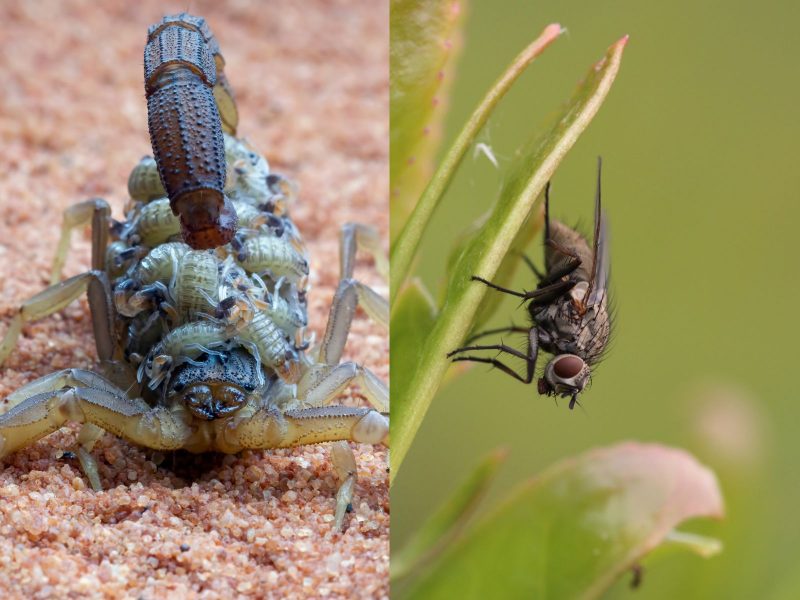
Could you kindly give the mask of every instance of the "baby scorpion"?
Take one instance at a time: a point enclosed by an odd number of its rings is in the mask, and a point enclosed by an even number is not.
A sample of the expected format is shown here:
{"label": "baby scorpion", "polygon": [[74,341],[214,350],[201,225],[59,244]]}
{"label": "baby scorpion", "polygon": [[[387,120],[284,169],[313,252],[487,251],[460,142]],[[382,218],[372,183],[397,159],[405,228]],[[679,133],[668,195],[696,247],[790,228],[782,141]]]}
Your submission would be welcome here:
{"label": "baby scorpion", "polygon": [[[112,221],[107,201],[91,199],[67,209],[53,268],[53,285],[22,303],[0,344],[0,365],[11,353],[24,324],[57,312],[86,292],[88,296],[99,364],[97,372],[70,368],[41,377],[7,396],[0,420],[0,459],[73,422],[82,423],[75,452],[94,490],[102,489],[97,463],[91,452],[97,440],[107,431],[153,450],[215,451],[232,454],[248,449],[269,449],[332,442],[332,461],[340,483],[335,502],[335,527],[341,528],[355,488],[356,466],[348,441],[372,444],[388,443],[388,387],[364,366],[340,361],[357,304],[381,325],[388,325],[387,300],[353,278],[357,249],[369,252],[385,278],[386,265],[375,229],[352,224],[342,227],[340,278],[323,338],[314,352],[305,337],[308,261],[299,233],[288,213],[296,192],[290,180],[269,171],[268,163],[234,135],[238,114],[226,81],[218,90],[223,63],[216,42],[203,19],[184,14],[167,17],[150,29],[145,54],[147,103],[181,118],[188,116],[169,86],[188,86],[187,97],[212,98],[213,109],[202,107],[202,129],[188,146],[173,145],[174,122],[150,130],[156,159],[143,159],[128,180],[131,198],[123,222]],[[89,223],[92,230],[92,270],[60,282],[72,229]],[[210,187],[197,188],[178,177],[171,165],[214,164]],[[330,404],[347,386],[356,383],[373,408],[354,408]],[[152,174],[158,168],[163,189],[159,189]],[[230,208],[233,221],[220,217]],[[235,173],[226,186],[225,171]],[[214,89],[211,97],[200,89]]]}

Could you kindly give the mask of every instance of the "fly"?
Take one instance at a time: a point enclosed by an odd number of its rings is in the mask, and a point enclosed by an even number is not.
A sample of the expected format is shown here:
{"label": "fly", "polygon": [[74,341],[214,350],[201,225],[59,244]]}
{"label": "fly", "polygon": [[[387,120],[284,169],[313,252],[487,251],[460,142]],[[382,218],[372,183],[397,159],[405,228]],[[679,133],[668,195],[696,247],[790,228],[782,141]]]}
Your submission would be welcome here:
{"label": "fly", "polygon": [[[606,217],[601,208],[601,173],[602,159],[598,158],[593,241],[591,248],[587,239],[576,230],[550,218],[549,203],[550,182],[545,189],[545,273],[541,274],[526,257],[526,263],[540,280],[535,290],[518,292],[498,285],[478,276],[471,278],[500,292],[520,298],[526,303],[531,322],[529,327],[513,326],[485,331],[471,336],[464,346],[447,354],[454,361],[470,361],[490,364],[525,384],[530,384],[534,378],[539,350],[553,354],[538,381],[538,391],[541,395],[570,397],[569,408],[573,410],[580,394],[591,380],[591,369],[602,358],[610,337],[611,319],[608,304],[609,255]],[[527,333],[527,352],[522,352],[503,343],[491,345],[472,345],[477,339],[497,333]],[[523,376],[498,359],[462,354],[481,350],[490,350],[525,360],[526,370]]]}

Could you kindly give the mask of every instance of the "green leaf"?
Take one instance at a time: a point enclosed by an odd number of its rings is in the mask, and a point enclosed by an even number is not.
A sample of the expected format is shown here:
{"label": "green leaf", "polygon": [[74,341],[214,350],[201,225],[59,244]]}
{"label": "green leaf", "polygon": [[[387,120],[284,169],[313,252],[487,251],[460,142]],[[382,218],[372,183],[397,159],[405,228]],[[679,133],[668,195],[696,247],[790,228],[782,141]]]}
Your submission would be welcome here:
{"label": "green leaf", "polygon": [[422,346],[433,325],[437,313],[435,305],[429,293],[421,281],[415,278],[408,282],[395,301],[395,309],[392,314],[390,327],[391,335],[391,381],[390,396],[394,395],[395,391],[394,387],[401,381],[411,377],[417,366],[419,355],[419,350]]}
{"label": "green leaf", "polygon": [[673,530],[665,536],[664,541],[665,547],[673,546],[680,549],[686,549],[691,551],[704,558],[710,558],[722,551],[722,544],[719,540],[700,535],[676,530]]}
{"label": "green leaf", "polygon": [[501,449],[493,452],[481,462],[473,473],[440,509],[426,521],[409,542],[398,552],[393,552],[391,563],[391,578],[393,582],[407,575],[424,562],[428,563],[458,535],[481,500],[507,455],[507,451]]}
{"label": "green leaf", "polygon": [[441,141],[442,123],[446,114],[449,91],[454,78],[455,63],[461,46],[461,31],[463,23],[463,3],[452,0],[430,0],[422,3],[417,0],[393,0],[391,4],[390,31],[390,110],[391,144],[390,173],[392,190],[391,215],[392,241],[405,222],[433,171],[433,160]]}
{"label": "green leaf", "polygon": [[[493,282],[504,287],[510,286],[525,253],[543,225],[543,211],[539,211],[534,214],[529,214],[517,233],[509,249],[494,277]],[[462,234],[456,241],[448,258],[446,274],[446,281],[451,281],[456,268],[465,250],[473,241],[487,221],[491,213],[487,212],[476,220],[467,231]],[[473,333],[481,328],[493,315],[502,300],[502,294],[486,294],[482,301],[472,325]],[[442,303],[446,295],[443,289],[442,296]],[[537,206],[542,202],[537,199]]]}
{"label": "green leaf", "polygon": [[[547,48],[563,31],[559,24],[551,24],[546,27],[540,36],[519,54],[492,87],[473,113],[444,157],[415,206],[407,222],[404,218],[397,222],[403,224],[403,229],[392,243],[391,256],[390,296],[392,301],[407,276],[414,256],[422,236],[435,209],[453,177],[461,161],[500,100],[529,64]],[[394,160],[396,152],[395,140],[391,139],[391,153]],[[392,127],[394,128],[395,110],[392,106]],[[395,210],[392,206],[392,220],[395,221]],[[391,198],[391,205],[395,204],[395,197]],[[391,185],[394,190],[395,183],[393,179]]]}
{"label": "green leaf", "polygon": [[684,451],[657,445],[624,443],[613,447],[594,450],[551,467],[541,477],[523,486],[444,555],[427,578],[420,582],[410,595],[416,599],[461,598],[589,599],[598,597],[620,576],[636,565],[665,539],[677,524],[695,517],[722,518],[723,502],[715,475]]}
{"label": "green leaf", "polygon": [[[449,365],[446,353],[461,345],[471,328],[487,288],[469,280],[472,275],[479,275],[490,280],[494,278],[520,228],[534,209],[547,181],[551,178],[562,159],[591,121],[604,101],[619,70],[627,35],[613,45],[603,59],[593,66],[549,132],[519,157],[500,198],[486,224],[465,250],[449,284],[446,300],[432,329],[419,353],[420,357],[417,367],[410,378],[392,382],[393,411],[392,432],[392,481],[396,477],[420,425]],[[396,266],[392,256],[392,278]]]}

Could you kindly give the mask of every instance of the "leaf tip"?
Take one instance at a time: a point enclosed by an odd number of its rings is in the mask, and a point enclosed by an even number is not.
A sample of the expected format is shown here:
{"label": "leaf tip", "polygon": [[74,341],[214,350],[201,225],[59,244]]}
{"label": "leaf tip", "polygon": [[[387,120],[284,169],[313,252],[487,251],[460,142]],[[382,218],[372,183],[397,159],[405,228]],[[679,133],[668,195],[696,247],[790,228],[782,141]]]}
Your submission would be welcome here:
{"label": "leaf tip", "polygon": [[566,32],[566,27],[564,27],[558,23],[551,23],[544,28],[543,35],[546,37],[556,37]]}
{"label": "leaf tip", "polygon": [[489,456],[489,460],[496,465],[502,464],[508,458],[510,451],[509,446],[500,446],[492,451]]}

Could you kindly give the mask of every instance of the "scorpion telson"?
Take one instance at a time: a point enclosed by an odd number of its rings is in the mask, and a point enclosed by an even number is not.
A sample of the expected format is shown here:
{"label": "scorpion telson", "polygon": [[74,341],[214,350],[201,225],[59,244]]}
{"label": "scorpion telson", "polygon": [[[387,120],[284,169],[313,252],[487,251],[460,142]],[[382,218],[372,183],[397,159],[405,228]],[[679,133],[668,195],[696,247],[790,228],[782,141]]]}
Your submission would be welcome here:
{"label": "scorpion telson", "polygon": [[[0,344],[0,365],[13,350],[25,323],[54,314],[87,291],[99,361],[98,372],[70,368],[42,377],[18,389],[2,402],[5,412],[0,415],[0,458],[32,444],[70,421],[83,424],[74,450],[94,490],[103,489],[92,448],[106,431],[153,450],[215,451],[232,454],[248,449],[269,449],[332,442],[331,458],[340,484],[336,494],[334,526],[341,529],[354,494],[357,469],[349,441],[371,444],[388,443],[389,392],[385,384],[365,367],[341,360],[357,304],[383,327],[388,327],[388,302],[353,277],[358,248],[371,254],[383,278],[388,272],[376,230],[352,223],[342,226],[340,278],[323,338],[314,350],[306,330],[310,267],[303,239],[289,214],[297,187],[284,177],[270,171],[267,160],[242,140],[220,130],[215,97],[232,132],[238,119],[230,90],[210,93],[223,63],[204,20],[184,14],[166,18],[150,30],[145,54],[151,127],[156,160],[146,156],[134,169],[129,180],[130,196],[123,221],[111,221],[109,205],[103,199],[92,199],[66,209],[50,287],[22,303]],[[92,270],[60,281],[72,229],[92,225]],[[213,198],[222,198],[240,224],[234,236],[218,238],[220,220],[208,221]],[[332,405],[350,384],[357,384],[372,408]],[[200,122],[186,118],[186,103],[205,112]],[[191,239],[214,245],[213,249],[194,249]]]}
{"label": "scorpion telson", "polygon": [[[164,19],[150,28],[144,54],[145,85],[151,141],[161,180],[167,192],[173,213],[179,215],[184,241],[195,249],[213,248],[228,243],[236,231],[236,212],[229,198],[225,197],[226,167],[222,125],[216,98],[221,98],[232,130],[238,119],[227,81],[222,73],[224,62],[215,39],[204,19],[184,14]],[[215,93],[219,81],[220,91]]]}
{"label": "scorpion telson", "polygon": [[[545,189],[545,273],[541,274],[529,260],[524,260],[540,280],[535,290],[519,292],[502,287],[475,275],[472,279],[500,292],[522,298],[527,304],[532,323],[528,328],[513,326],[481,332],[469,337],[465,346],[447,354],[454,361],[470,361],[490,364],[523,383],[530,384],[534,378],[539,348],[553,355],[537,383],[538,392],[543,395],[570,397],[569,408],[573,408],[591,379],[591,369],[602,357],[610,337],[611,318],[608,306],[608,289],[609,261],[606,219],[601,209],[601,159],[598,160],[593,247],[579,232],[549,217],[549,181]],[[522,352],[503,343],[492,345],[471,345],[478,338],[497,333],[527,333],[527,352]],[[526,365],[525,375],[520,374],[497,358],[463,354],[464,352],[490,350],[522,359]]]}

